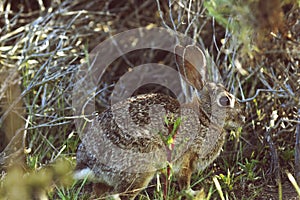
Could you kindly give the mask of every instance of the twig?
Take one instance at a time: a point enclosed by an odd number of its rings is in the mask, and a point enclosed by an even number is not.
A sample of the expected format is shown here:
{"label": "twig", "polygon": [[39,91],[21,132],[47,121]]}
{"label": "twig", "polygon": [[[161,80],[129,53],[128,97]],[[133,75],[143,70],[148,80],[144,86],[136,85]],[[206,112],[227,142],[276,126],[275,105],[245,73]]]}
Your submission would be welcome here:
{"label": "twig", "polygon": [[[300,124],[299,122],[296,126],[296,133],[295,150],[295,174],[296,180],[299,186],[300,180]],[[298,110],[298,120],[300,120],[300,107]]]}

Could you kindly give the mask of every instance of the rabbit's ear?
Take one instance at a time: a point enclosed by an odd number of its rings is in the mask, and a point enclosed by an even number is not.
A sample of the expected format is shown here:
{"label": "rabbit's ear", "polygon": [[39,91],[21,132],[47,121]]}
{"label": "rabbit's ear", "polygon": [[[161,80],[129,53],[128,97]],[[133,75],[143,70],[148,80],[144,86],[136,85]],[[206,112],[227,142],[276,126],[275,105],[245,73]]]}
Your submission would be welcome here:
{"label": "rabbit's ear", "polygon": [[176,45],[175,48],[175,57],[176,63],[179,68],[181,74],[184,75],[183,71],[184,65],[183,60],[183,56],[185,49],[184,47],[180,45]]}
{"label": "rabbit's ear", "polygon": [[176,60],[177,64],[179,67],[180,73],[186,78],[188,83],[198,90],[200,90],[203,88],[205,80],[206,80],[206,60],[204,55],[200,48],[194,45],[190,45],[185,48],[179,45],[175,47]]}

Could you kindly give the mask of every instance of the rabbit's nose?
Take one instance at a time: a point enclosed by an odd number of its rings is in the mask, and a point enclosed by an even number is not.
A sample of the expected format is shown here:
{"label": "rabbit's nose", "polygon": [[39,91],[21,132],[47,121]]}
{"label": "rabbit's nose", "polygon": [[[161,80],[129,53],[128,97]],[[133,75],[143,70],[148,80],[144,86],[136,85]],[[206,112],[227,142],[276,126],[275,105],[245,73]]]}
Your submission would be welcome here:
{"label": "rabbit's nose", "polygon": [[246,117],[242,114],[240,116],[239,114],[240,121],[243,123],[247,122],[246,121]]}
{"label": "rabbit's nose", "polygon": [[244,124],[246,121],[246,114],[245,116],[246,113],[242,110],[243,111],[239,110],[237,114],[237,118],[236,118],[238,122],[238,123],[240,126],[244,125]]}

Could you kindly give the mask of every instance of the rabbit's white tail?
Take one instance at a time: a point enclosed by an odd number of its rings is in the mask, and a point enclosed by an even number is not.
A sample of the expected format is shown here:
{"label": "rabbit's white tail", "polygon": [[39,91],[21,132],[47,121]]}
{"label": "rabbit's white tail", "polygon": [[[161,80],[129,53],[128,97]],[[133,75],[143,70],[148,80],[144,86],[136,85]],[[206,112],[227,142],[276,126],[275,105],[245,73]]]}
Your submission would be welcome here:
{"label": "rabbit's white tail", "polygon": [[93,172],[90,168],[86,167],[88,168],[80,169],[76,170],[73,175],[73,178],[78,180],[82,179],[86,179],[91,180],[95,179],[95,176]]}

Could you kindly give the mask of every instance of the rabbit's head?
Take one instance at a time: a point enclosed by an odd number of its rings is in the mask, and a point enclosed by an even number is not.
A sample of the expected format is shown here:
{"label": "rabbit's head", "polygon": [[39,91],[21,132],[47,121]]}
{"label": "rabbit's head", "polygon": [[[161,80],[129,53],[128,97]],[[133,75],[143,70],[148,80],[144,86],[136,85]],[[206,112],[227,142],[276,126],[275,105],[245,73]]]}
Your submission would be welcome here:
{"label": "rabbit's head", "polygon": [[204,119],[201,121],[208,121],[225,128],[234,128],[240,126],[244,119],[240,112],[241,111],[240,106],[236,99],[233,95],[226,91],[226,89],[221,83],[217,83],[207,80],[207,73],[206,60],[204,55],[200,48],[194,45],[189,45],[185,47],[177,45],[175,49],[175,53],[176,61],[179,71],[181,75],[183,93],[185,94],[186,103],[189,103],[199,110],[202,118],[206,118],[206,120]]}

